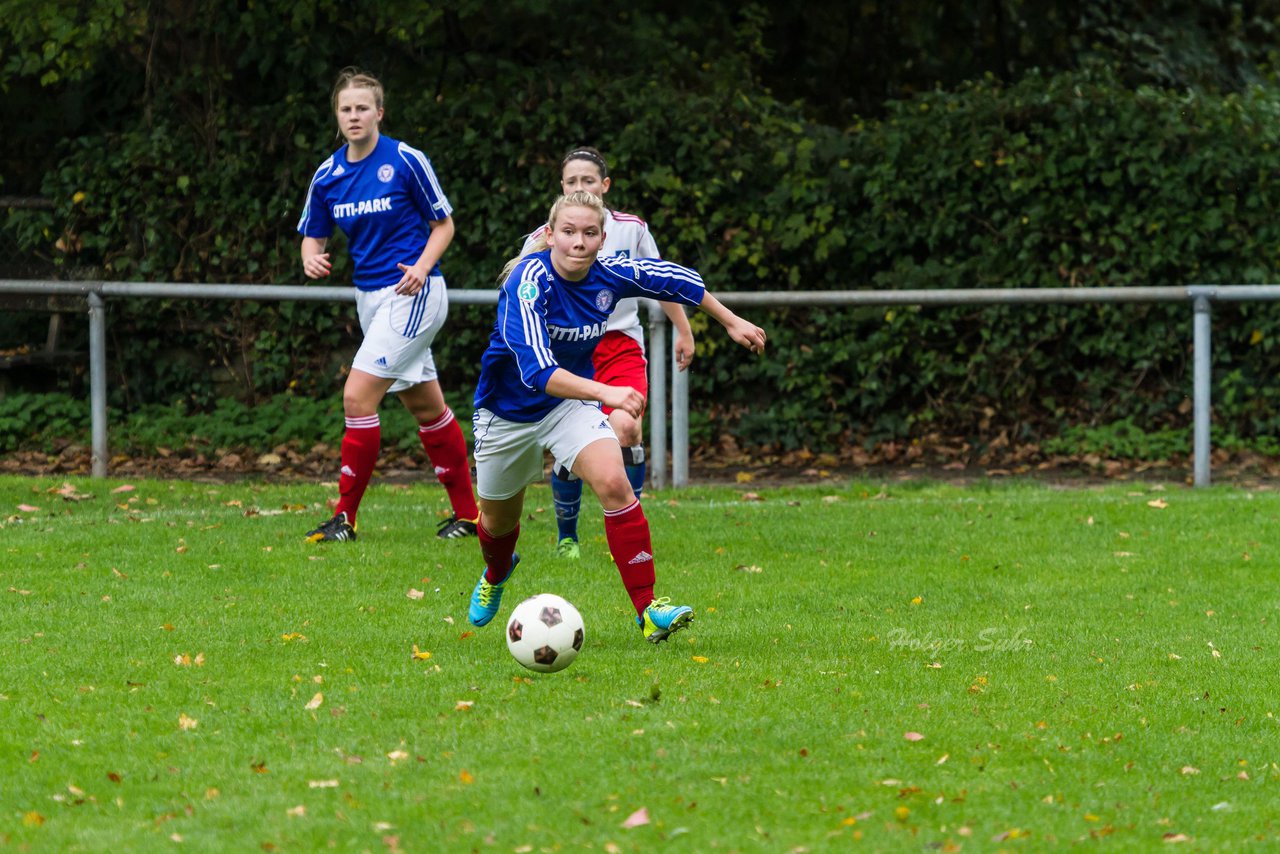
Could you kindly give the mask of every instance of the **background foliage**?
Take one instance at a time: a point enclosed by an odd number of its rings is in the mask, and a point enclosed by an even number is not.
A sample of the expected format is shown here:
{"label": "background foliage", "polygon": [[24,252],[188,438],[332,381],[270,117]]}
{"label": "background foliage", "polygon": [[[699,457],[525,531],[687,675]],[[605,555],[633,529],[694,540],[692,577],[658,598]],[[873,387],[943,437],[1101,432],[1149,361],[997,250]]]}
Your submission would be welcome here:
{"label": "background foliage", "polygon": [[[456,209],[459,234],[444,263],[452,287],[486,288],[555,193],[559,157],[571,144],[597,144],[615,167],[614,206],[647,216],[666,256],[698,267],[717,290],[1064,286],[1266,282],[1276,280],[1277,91],[1270,74],[1278,3],[1065,3],[879,4],[668,3],[606,16],[587,3],[384,3],[372,8],[330,0],[142,4],[105,0],[75,5],[0,0],[9,35],[0,57],[1,113],[30,131],[5,137],[1,193],[52,198],[54,211],[6,209],[4,233],[67,277],[204,282],[302,282],[294,225],[312,169],[337,144],[327,98],[336,69],[354,63],[380,74],[389,92],[384,131],[428,152]],[[768,358],[750,361],[705,325],[693,388],[695,439],[787,448],[958,433],[982,445],[999,436],[1026,441],[1119,421],[1158,431],[1186,423],[1190,310],[1184,306],[1043,308],[752,311],[772,336]],[[332,395],[359,333],[350,306],[115,300],[109,322],[113,404],[210,411],[221,397],[257,406],[282,394]],[[1215,320],[1215,416],[1239,438],[1277,432],[1274,311],[1256,305],[1219,308]],[[486,309],[456,307],[437,352],[451,394],[466,397],[491,320]],[[36,336],[43,318],[12,314],[0,321],[0,341]],[[62,378],[73,394],[85,378]],[[339,250],[336,282],[348,274]]]}

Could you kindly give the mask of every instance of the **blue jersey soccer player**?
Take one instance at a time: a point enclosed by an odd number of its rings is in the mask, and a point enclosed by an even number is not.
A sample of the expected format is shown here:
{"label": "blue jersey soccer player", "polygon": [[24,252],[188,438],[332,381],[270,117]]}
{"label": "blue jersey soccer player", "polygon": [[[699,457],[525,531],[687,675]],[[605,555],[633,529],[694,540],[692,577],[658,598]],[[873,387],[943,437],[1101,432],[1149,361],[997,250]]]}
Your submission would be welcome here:
{"label": "blue jersey soccer player", "polygon": [[767,339],[764,330],[737,316],[707,291],[695,270],[657,259],[598,258],[605,237],[606,211],[598,196],[581,191],[559,198],[551,210],[545,235],[548,248],[515,258],[504,271],[495,326],[482,361],[473,417],[480,514],[478,533],[485,569],[472,593],[468,620],[479,627],[487,624],[498,614],[504,590],[519,560],[515,552],[526,486],[542,478],[544,452],[550,450],[557,466],[568,469],[591,486],[604,508],[606,538],[646,639],[655,644],[690,623],[693,609],[653,596],[656,576],[648,522],[627,478],[617,437],[599,408],[602,404],[639,416],[644,396],[629,386],[603,384],[591,379],[593,353],[618,299],[644,297],[698,306],[721,324],[733,340],[755,353],[762,353]]}
{"label": "blue jersey soccer player", "polygon": [[[619,299],[591,359],[597,380],[605,384],[630,386],[648,399],[648,382],[643,333],[637,298]],[[640,217],[606,208],[605,239],[599,257],[660,258],[659,251],[646,223]],[[557,555],[569,559],[579,559],[578,525],[583,483],[569,472],[558,468],[552,472],[552,489],[557,521]],[[608,166],[600,152],[591,146],[573,149],[561,163],[561,187],[563,192],[586,191],[603,198],[612,186]],[[640,499],[646,475],[641,417],[605,405],[602,409],[618,437],[628,477],[636,497]],[[664,302],[661,307],[675,328],[675,359],[680,371],[689,367],[695,348],[693,333],[683,306]],[[527,236],[522,253],[544,244],[545,225]]]}
{"label": "blue jersey soccer player", "polygon": [[478,515],[462,432],[440,389],[430,346],[448,316],[447,290],[438,262],[454,235],[452,209],[425,154],[379,132],[384,112],[382,86],[371,76],[347,68],[339,77],[331,97],[340,130],[347,143],[322,163],[312,179],[298,226],[304,272],[312,280],[328,276],[331,269],[326,243],[336,227],[346,233],[357,294],[357,308],[364,339],[354,359],[343,392],[345,428],[341,449],[340,495],[333,517],[306,535],[310,542],[342,541],[356,538],[356,515],[379,454],[381,438],[378,406],[388,391],[395,393],[419,422],[419,438],[450,500],[453,515],[440,523],[437,535],[447,539],[474,535]]}

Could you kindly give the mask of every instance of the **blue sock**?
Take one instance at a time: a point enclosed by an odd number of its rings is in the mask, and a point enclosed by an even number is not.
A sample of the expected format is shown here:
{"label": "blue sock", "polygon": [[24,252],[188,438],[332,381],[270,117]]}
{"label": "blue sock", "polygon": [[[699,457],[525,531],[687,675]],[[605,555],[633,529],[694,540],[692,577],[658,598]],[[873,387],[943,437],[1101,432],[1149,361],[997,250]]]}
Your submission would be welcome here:
{"label": "blue sock", "polygon": [[627,477],[637,500],[641,496],[646,474],[646,459],[643,444],[621,448]]}
{"label": "blue sock", "polygon": [[635,495],[638,500],[640,498],[645,480],[647,468],[646,463],[642,460],[640,463],[625,465],[626,474]]}
{"label": "blue sock", "polygon": [[552,475],[552,492],[558,528],[558,541],[567,538],[577,540],[577,522],[581,503],[582,489],[582,481],[576,477],[571,479],[564,478],[558,472]]}

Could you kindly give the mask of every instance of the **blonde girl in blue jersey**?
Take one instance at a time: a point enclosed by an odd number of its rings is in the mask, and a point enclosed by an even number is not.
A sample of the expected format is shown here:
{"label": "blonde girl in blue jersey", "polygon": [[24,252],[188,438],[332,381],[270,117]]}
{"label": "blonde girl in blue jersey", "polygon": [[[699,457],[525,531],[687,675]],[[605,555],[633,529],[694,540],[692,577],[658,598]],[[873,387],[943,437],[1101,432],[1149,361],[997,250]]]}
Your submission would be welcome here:
{"label": "blonde girl in blue jersey", "polygon": [[557,468],[566,468],[592,488],[604,508],[606,538],[645,639],[656,644],[687,625],[694,617],[692,608],[654,597],[655,571],[649,524],[627,477],[618,438],[600,408],[602,404],[639,417],[645,398],[633,387],[597,382],[593,376],[592,356],[618,300],[638,296],[697,306],[724,326],[731,339],[755,353],[764,352],[766,332],[733,313],[706,290],[697,271],[658,259],[599,258],[605,238],[606,211],[600,197],[581,190],[560,198],[551,209],[545,236],[547,248],[515,258],[504,271],[494,330],[482,359],[473,417],[474,449],[481,514],[477,530],[485,569],[473,591],[468,614],[471,624],[484,627],[498,614],[504,590],[520,560],[515,553],[526,486],[542,478],[544,451],[551,451]]}
{"label": "blonde girl in blue jersey", "polygon": [[[637,299],[623,299],[614,307],[606,331],[592,356],[596,379],[607,384],[630,385],[648,399],[647,363],[644,347],[644,335]],[[605,238],[600,257],[660,258],[658,247],[643,218],[616,210],[606,205]],[[578,521],[583,483],[566,471],[557,470],[552,473],[552,491],[557,523],[557,556],[568,559],[579,559]],[[605,199],[613,183],[604,156],[594,147],[582,146],[572,149],[561,162],[560,183],[563,194],[584,190]],[[642,417],[605,406],[604,411],[621,444],[626,471],[636,497],[640,499],[647,471],[643,442]],[[688,368],[696,349],[692,329],[682,306],[665,302],[660,305],[674,327],[674,360],[680,371]],[[522,254],[545,246],[543,226],[527,237]]]}
{"label": "blonde girl in blue jersey", "polygon": [[334,516],[307,534],[308,542],[355,540],[357,510],[377,462],[381,440],[378,406],[388,391],[395,393],[418,421],[420,441],[450,499],[453,515],[439,524],[437,536],[448,539],[474,535],[478,516],[462,432],[442,393],[430,346],[448,316],[447,290],[438,262],[454,237],[452,209],[425,154],[379,132],[384,112],[382,86],[373,76],[348,68],[337,77],[331,102],[345,145],[323,162],[312,179],[299,225],[303,270],[310,279],[325,279],[332,269],[326,244],[336,226],[346,234],[357,294],[357,308],[364,337],[345,382],[343,394],[345,429],[341,450],[339,497]]}

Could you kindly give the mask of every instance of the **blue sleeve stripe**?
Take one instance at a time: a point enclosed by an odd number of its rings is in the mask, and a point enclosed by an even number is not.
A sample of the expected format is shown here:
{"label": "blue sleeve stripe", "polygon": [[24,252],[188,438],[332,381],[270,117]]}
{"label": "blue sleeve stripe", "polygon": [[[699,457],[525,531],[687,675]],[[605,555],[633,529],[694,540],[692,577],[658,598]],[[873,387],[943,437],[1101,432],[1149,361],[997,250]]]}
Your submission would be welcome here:
{"label": "blue sleeve stripe", "polygon": [[[420,151],[404,143],[400,143],[397,151],[408,166],[425,198],[429,201],[433,210],[439,213],[441,219],[451,215],[452,209],[426,156]],[[429,192],[423,182],[424,177],[431,187]]]}
{"label": "blue sleeve stripe", "polygon": [[658,259],[636,259],[634,263],[637,268],[675,281],[685,282],[698,287],[705,287],[701,276],[694,270],[671,262]]}
{"label": "blue sleeve stripe", "polygon": [[297,225],[297,231],[304,234],[311,216],[311,205],[316,182],[327,175],[333,165],[333,157],[331,154],[320,166],[315,172],[309,185],[304,204],[303,210]]}
{"label": "blue sleeve stripe", "polygon": [[[551,352],[545,329],[545,323],[534,310],[531,303],[519,299],[522,323],[525,339],[536,358],[539,371],[557,363]],[[521,284],[533,282],[538,278],[538,272],[542,269],[540,264],[532,263],[526,265],[522,273]]]}

